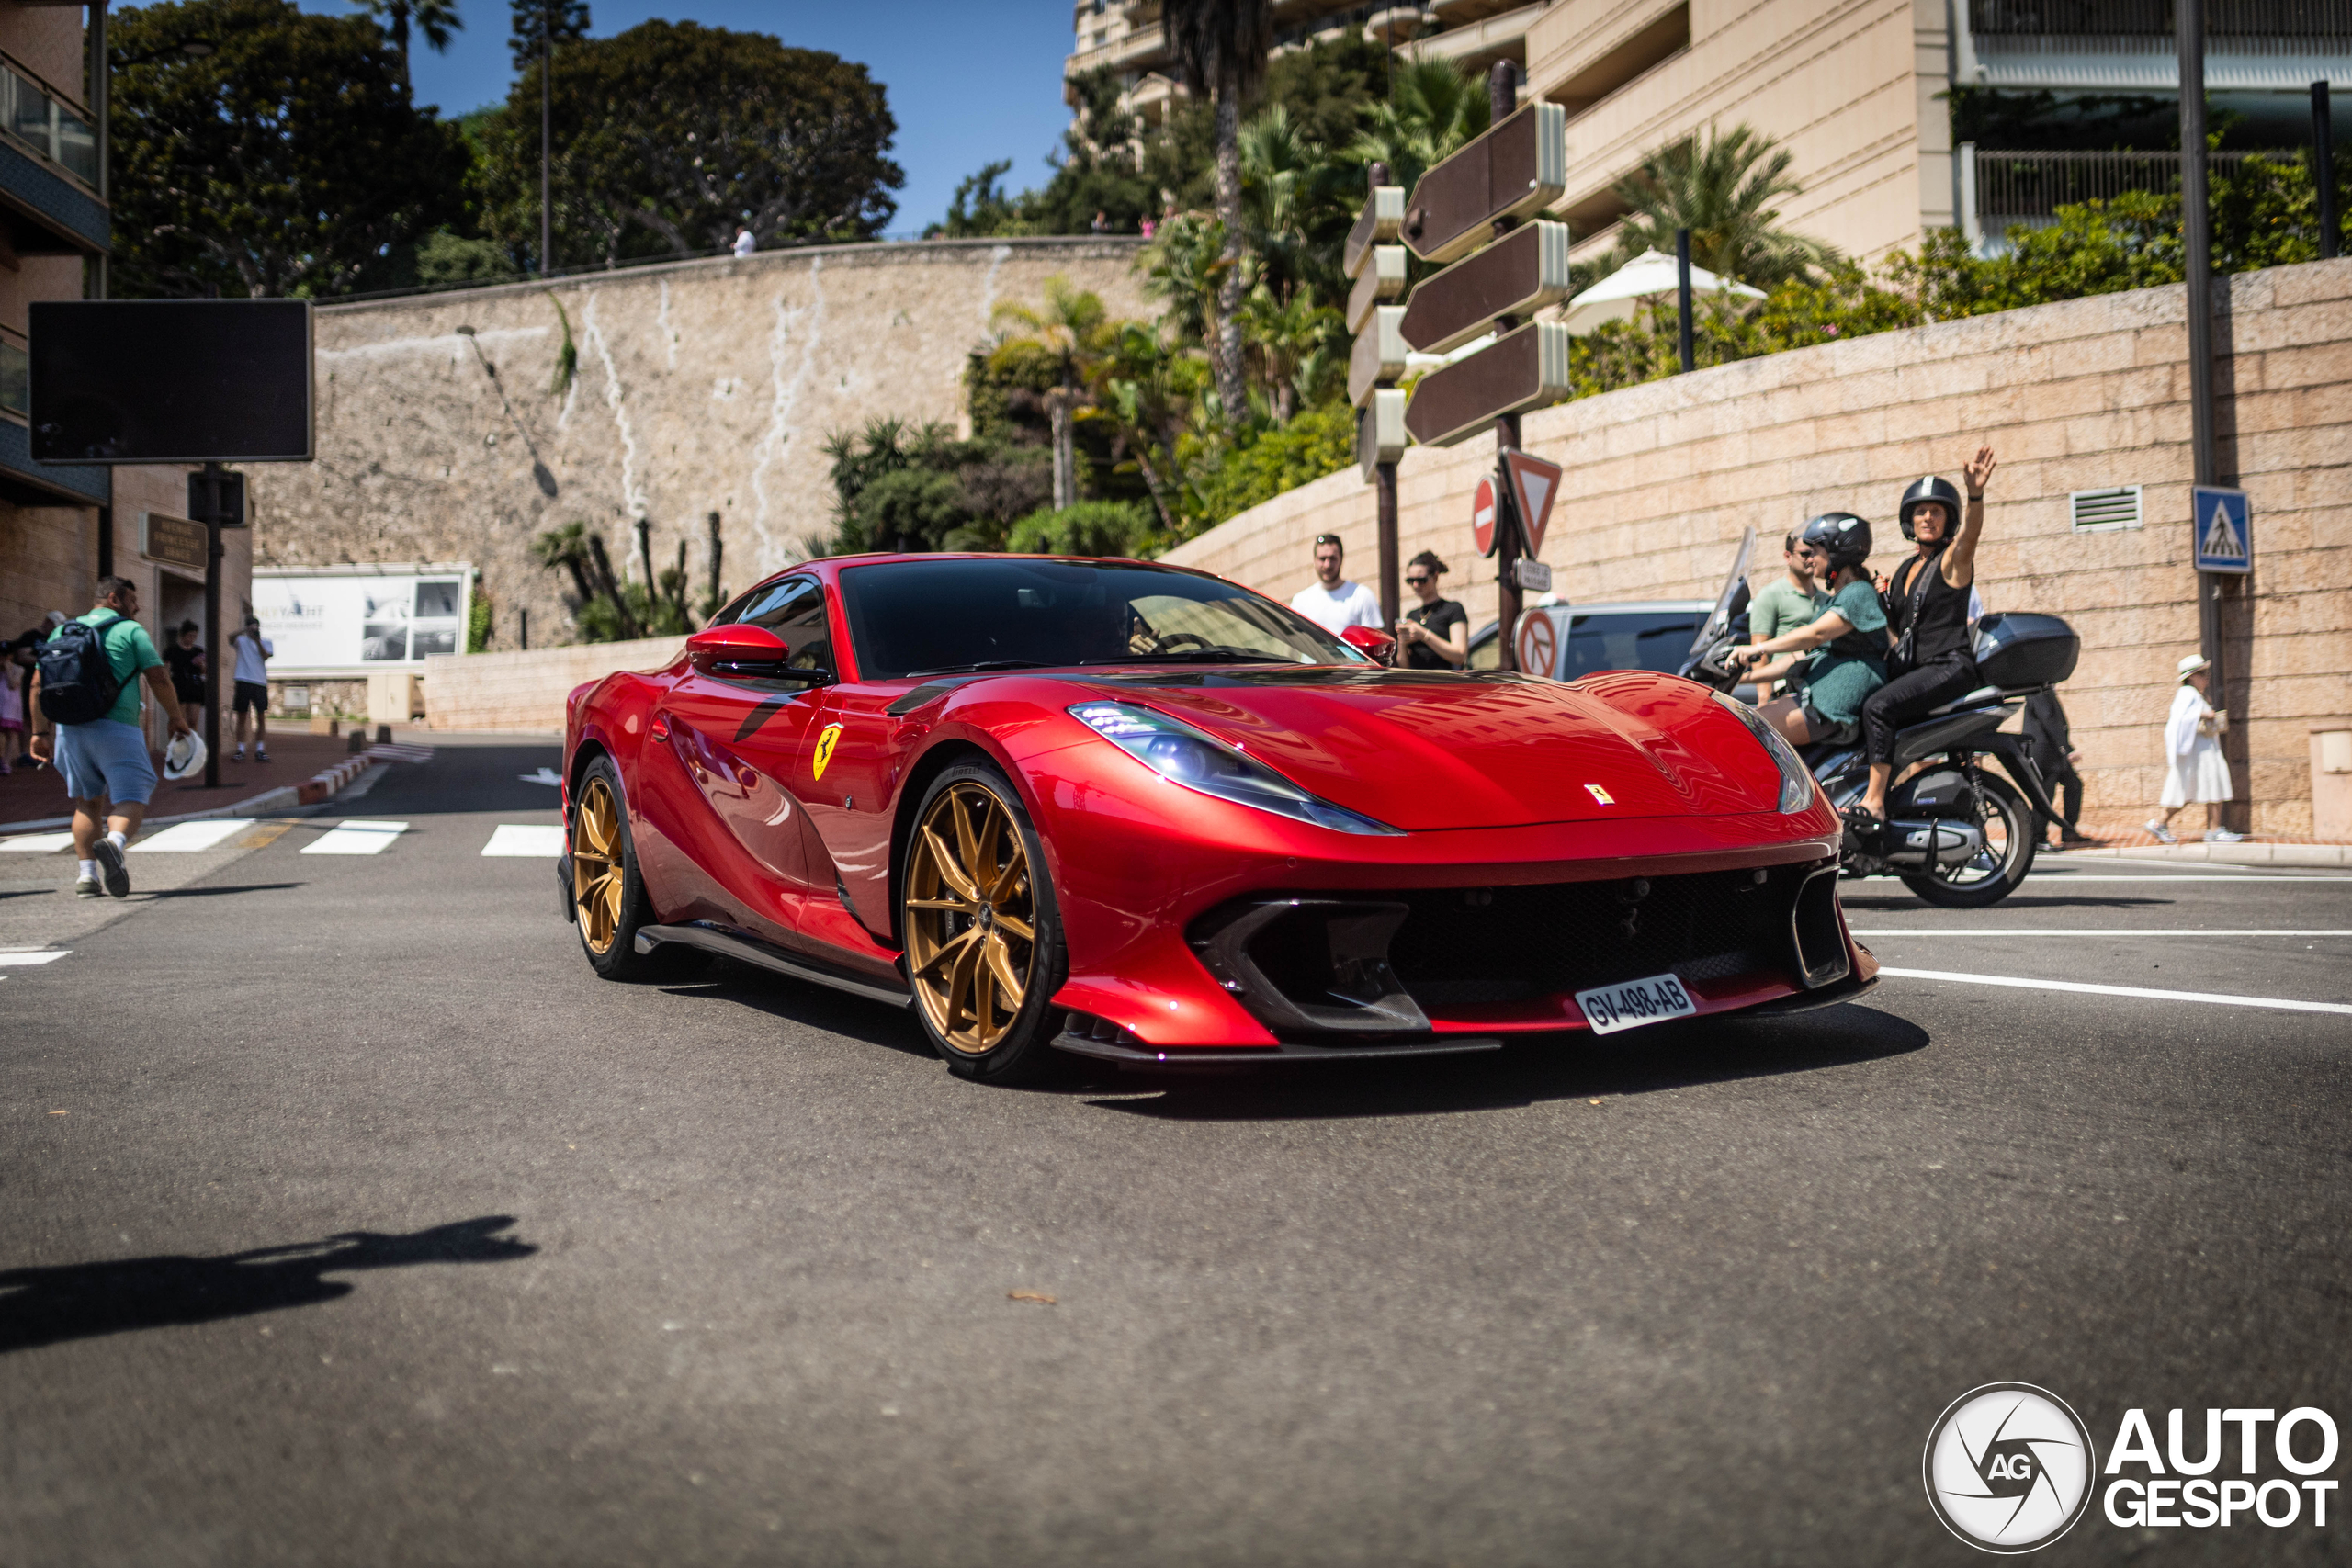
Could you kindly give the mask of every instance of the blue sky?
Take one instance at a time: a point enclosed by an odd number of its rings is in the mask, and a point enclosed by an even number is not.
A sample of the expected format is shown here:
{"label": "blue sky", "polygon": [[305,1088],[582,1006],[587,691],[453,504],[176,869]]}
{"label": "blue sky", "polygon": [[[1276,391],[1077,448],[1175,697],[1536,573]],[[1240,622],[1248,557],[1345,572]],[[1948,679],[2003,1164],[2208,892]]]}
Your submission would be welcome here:
{"label": "blue sky", "polygon": [[[865,64],[885,85],[899,130],[893,153],[907,174],[892,231],[914,231],[944,216],[957,181],[992,159],[1012,158],[1011,188],[1039,185],[1069,114],[1061,99],[1061,66],[1071,42],[1070,9],[1051,0],[952,4],[940,0],[592,0],[594,36],[611,36],[652,17],[772,34],[789,45],[826,51]],[[413,66],[418,100],[453,115],[503,99],[510,85],[508,0],[460,0],[466,27],[444,55],[415,46]],[[304,11],[348,15],[349,0],[299,0]]]}

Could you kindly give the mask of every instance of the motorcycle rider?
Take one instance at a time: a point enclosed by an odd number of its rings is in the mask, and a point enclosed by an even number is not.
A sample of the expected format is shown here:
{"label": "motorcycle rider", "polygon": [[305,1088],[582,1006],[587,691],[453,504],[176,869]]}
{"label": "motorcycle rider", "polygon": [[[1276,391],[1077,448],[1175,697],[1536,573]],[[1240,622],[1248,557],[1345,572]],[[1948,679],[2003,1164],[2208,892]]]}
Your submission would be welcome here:
{"label": "motorcycle rider", "polygon": [[1873,539],[1870,523],[1854,513],[1839,512],[1822,514],[1807,522],[1797,546],[1815,581],[1829,591],[1824,612],[1807,625],[1733,650],[1726,658],[1735,667],[1758,665],[1779,654],[1810,653],[1804,660],[1791,658],[1754,670],[1751,678],[1760,682],[1788,675],[1792,694],[1761,705],[1758,711],[1794,744],[1852,739],[1867,699],[1885,683],[1888,638],[1884,610],[1866,568]]}
{"label": "motorcycle rider", "polygon": [[1871,825],[1883,821],[1895,733],[1900,728],[1980,684],[1968,618],[1975,552],[1984,524],[1983,490],[1997,464],[1992,447],[1983,445],[1962,470],[1967,495],[1964,512],[1951,482],[1934,475],[1923,478],[1905,490],[1897,513],[1901,530],[1916,550],[1883,584],[1885,614],[1896,642],[1886,682],[1863,705],[1861,717],[1869,772],[1866,792],[1857,809]]}

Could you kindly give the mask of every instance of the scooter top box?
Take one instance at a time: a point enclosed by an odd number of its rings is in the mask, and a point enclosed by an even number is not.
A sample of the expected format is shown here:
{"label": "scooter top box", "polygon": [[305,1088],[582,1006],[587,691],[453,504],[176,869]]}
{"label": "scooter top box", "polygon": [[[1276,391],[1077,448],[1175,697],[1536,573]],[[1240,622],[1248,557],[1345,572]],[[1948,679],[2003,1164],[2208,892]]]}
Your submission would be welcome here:
{"label": "scooter top box", "polygon": [[2013,612],[1987,614],[1977,622],[1973,654],[1984,682],[2006,690],[2055,684],[2067,679],[2075,668],[2080,649],[2079,638],[2064,620],[2046,615]]}

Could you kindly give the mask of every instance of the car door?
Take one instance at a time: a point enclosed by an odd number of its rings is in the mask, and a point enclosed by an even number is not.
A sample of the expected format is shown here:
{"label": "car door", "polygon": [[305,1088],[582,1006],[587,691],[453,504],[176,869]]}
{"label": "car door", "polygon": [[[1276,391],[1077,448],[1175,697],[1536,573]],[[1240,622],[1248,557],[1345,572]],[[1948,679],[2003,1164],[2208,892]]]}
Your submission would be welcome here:
{"label": "car door", "polygon": [[[717,918],[773,941],[788,942],[810,889],[805,808],[793,785],[797,761],[808,743],[823,683],[813,679],[722,673],[689,665],[655,708],[646,769],[692,868],[681,881],[715,907],[713,912],[685,918]],[[748,595],[718,619],[763,626],[786,642],[790,668],[830,674],[831,642],[822,586],[811,576],[796,574]]]}

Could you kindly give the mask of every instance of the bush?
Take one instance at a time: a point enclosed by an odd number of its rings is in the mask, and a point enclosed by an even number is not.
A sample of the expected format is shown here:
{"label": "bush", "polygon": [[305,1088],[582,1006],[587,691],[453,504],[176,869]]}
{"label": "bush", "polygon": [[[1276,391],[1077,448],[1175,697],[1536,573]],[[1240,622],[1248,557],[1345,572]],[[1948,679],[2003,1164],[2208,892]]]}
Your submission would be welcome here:
{"label": "bush", "polygon": [[1081,502],[1062,510],[1041,509],[1020,520],[1012,527],[1004,548],[1012,552],[1058,555],[1130,557],[1141,555],[1153,536],[1153,519],[1149,508],[1133,503],[1112,502]]}
{"label": "bush", "polygon": [[1208,437],[1187,436],[1179,454],[1191,482],[1184,510],[1188,536],[1220,523],[1273,496],[1349,467],[1355,462],[1356,411],[1343,402],[1302,411],[1284,424]]}

